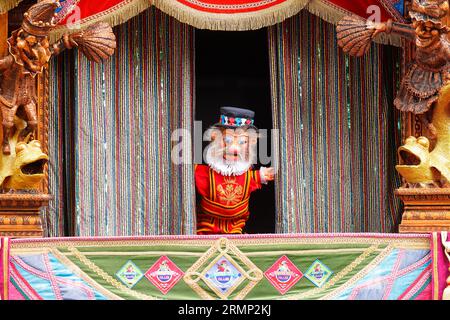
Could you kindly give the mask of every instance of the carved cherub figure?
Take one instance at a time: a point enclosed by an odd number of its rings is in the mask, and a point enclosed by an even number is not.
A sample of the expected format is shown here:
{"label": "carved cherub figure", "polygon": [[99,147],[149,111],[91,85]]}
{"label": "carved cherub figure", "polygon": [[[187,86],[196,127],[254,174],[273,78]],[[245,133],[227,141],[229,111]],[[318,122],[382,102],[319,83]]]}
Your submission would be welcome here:
{"label": "carved cherub figure", "polygon": [[417,21],[421,20],[426,21],[430,18],[437,19],[441,19],[447,15],[449,9],[449,5],[447,0],[412,0],[409,10],[411,18]]}
{"label": "carved cherub figure", "polygon": [[399,110],[416,114],[425,114],[437,99],[439,91],[447,82],[449,77],[450,45],[447,36],[450,29],[440,20],[449,13],[448,0],[413,0],[409,13],[413,24],[396,23],[391,20],[383,23],[367,21],[355,16],[347,17],[340,21],[337,28],[338,36],[338,43],[347,54],[358,56],[362,56],[369,50],[371,41],[380,33],[395,33],[415,42],[416,46],[416,56],[409,69],[403,78],[400,89],[394,103]]}
{"label": "carved cherub figure", "polygon": [[404,75],[394,104],[400,111],[423,115],[421,119],[430,131],[430,138],[437,141],[433,150],[428,137],[409,137],[398,151],[401,162],[396,168],[404,178],[407,186],[412,187],[450,187],[450,122],[449,117],[450,85],[450,43],[447,36],[450,30],[442,20],[449,14],[449,5],[448,0],[413,0],[410,9],[411,24],[394,23],[391,19],[387,22],[377,22],[367,21],[355,16],[345,18],[339,23],[337,28],[338,44],[343,48],[344,52],[357,56],[362,56],[369,50],[371,41],[380,33],[395,33],[415,42],[416,48],[415,58]]}
{"label": "carved cherub figure", "polygon": [[66,35],[56,44],[50,45],[48,35],[56,25],[56,10],[60,5],[58,0],[43,0],[32,6],[24,15],[24,19],[21,28],[13,32],[8,40],[9,54],[0,60],[0,107],[2,118],[3,137],[2,146],[3,155],[9,155],[11,151],[9,140],[13,132],[14,116],[21,114],[27,122],[27,128],[21,132],[20,139],[24,139],[28,134],[36,129],[38,123],[36,105],[36,75],[42,72],[47,65],[51,57],[58,54],[65,49],[69,49],[77,46],[89,59],[97,62],[112,55],[116,46],[115,37],[110,26],[103,23],[97,24],[86,30],[70,35]]}

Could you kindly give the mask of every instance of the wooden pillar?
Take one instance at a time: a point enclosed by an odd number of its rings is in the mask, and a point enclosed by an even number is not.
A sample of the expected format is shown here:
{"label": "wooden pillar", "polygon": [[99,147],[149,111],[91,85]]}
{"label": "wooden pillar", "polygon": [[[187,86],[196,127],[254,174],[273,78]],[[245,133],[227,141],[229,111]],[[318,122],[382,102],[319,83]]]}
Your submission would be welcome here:
{"label": "wooden pillar", "polygon": [[[8,14],[7,12],[5,13],[1,13],[0,16],[0,57],[4,57],[7,53],[8,47],[7,43],[8,33]],[[4,140],[3,139],[3,133],[1,129],[0,131],[0,141]],[[0,116],[0,122],[2,121],[1,114]]]}
{"label": "wooden pillar", "polygon": [[[45,182],[42,191],[37,194],[0,194],[0,236],[19,237],[43,237],[43,228],[40,214],[41,208],[47,206],[52,197],[48,193]],[[47,106],[45,100],[46,96],[45,87],[42,83],[46,79],[41,75],[37,81],[42,82],[38,84],[39,106],[39,124],[38,133],[40,133],[39,138],[43,139],[46,135],[47,129],[43,116],[45,114],[44,110]],[[8,36],[8,25],[9,27],[8,13],[0,13],[0,57],[5,57],[8,53],[8,46],[7,42]],[[0,142],[2,139],[2,131],[0,128]],[[47,140],[40,140],[46,142],[47,144]]]}
{"label": "wooden pillar", "polygon": [[8,37],[8,14],[7,12],[5,13],[1,13],[0,16],[0,57],[2,57],[6,55],[7,51],[7,43],[6,41]]}
{"label": "wooden pillar", "polygon": [[[450,188],[400,188],[395,191],[396,196],[400,198],[404,204],[404,210],[399,228],[399,233],[425,233],[441,231],[450,231]],[[402,115],[405,121],[402,134],[403,141],[410,136],[418,137],[423,136],[430,136],[429,129],[424,126],[422,119],[426,115],[416,115],[410,113]],[[412,46],[405,49],[405,58],[403,62],[406,65],[414,56],[413,48]],[[450,12],[447,17],[442,20],[450,27]],[[431,147],[434,148],[434,144],[431,140]]]}

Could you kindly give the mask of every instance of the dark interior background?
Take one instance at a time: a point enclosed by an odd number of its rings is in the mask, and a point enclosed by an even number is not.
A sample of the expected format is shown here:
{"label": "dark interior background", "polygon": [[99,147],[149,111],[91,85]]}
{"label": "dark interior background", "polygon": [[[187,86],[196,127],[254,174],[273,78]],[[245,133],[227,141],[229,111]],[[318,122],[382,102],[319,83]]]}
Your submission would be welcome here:
{"label": "dark interior background", "polygon": [[[203,132],[207,130],[210,125],[217,123],[219,119],[221,106],[232,106],[246,108],[255,111],[255,125],[260,129],[268,129],[269,146],[271,146],[270,133],[272,122],[269,61],[267,34],[267,28],[254,31],[234,32],[195,30],[196,78],[196,121],[202,121]],[[244,233],[275,233],[275,201],[274,184],[270,183],[252,194],[250,204],[250,217],[245,229]],[[262,165],[258,163],[254,168],[258,168]],[[204,141],[203,148],[208,144]]]}

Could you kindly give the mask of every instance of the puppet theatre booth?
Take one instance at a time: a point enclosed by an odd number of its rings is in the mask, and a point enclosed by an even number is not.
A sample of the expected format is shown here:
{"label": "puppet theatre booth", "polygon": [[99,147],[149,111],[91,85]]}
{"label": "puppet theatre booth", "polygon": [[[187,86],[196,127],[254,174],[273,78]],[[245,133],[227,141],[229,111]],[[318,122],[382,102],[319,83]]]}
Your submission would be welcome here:
{"label": "puppet theatre booth", "polygon": [[[7,300],[116,299],[450,299],[447,283],[450,218],[448,109],[449,89],[445,85],[445,51],[434,56],[444,57],[427,68],[419,41],[409,41],[435,29],[442,35],[433,48],[446,48],[448,1],[417,1],[410,7],[401,0],[108,0],[100,1],[76,0],[7,0],[0,3],[0,49],[2,128],[2,156],[0,160],[0,297]],[[270,156],[268,161],[259,160],[251,170],[229,175],[219,174],[205,164],[203,134],[215,123],[216,133],[260,128],[257,150]],[[234,133],[223,137],[225,145],[253,143]],[[224,220],[221,211],[245,218]],[[366,22],[375,15],[382,23]]]}

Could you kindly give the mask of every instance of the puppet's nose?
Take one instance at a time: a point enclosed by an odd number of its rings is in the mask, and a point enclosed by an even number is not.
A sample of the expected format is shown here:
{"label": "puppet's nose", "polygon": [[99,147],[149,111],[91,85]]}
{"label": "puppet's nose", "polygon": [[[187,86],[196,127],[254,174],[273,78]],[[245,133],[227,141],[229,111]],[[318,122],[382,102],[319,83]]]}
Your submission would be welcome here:
{"label": "puppet's nose", "polygon": [[228,151],[229,155],[230,154],[238,155],[239,153],[239,148],[236,146],[233,146],[229,147],[227,151]]}

